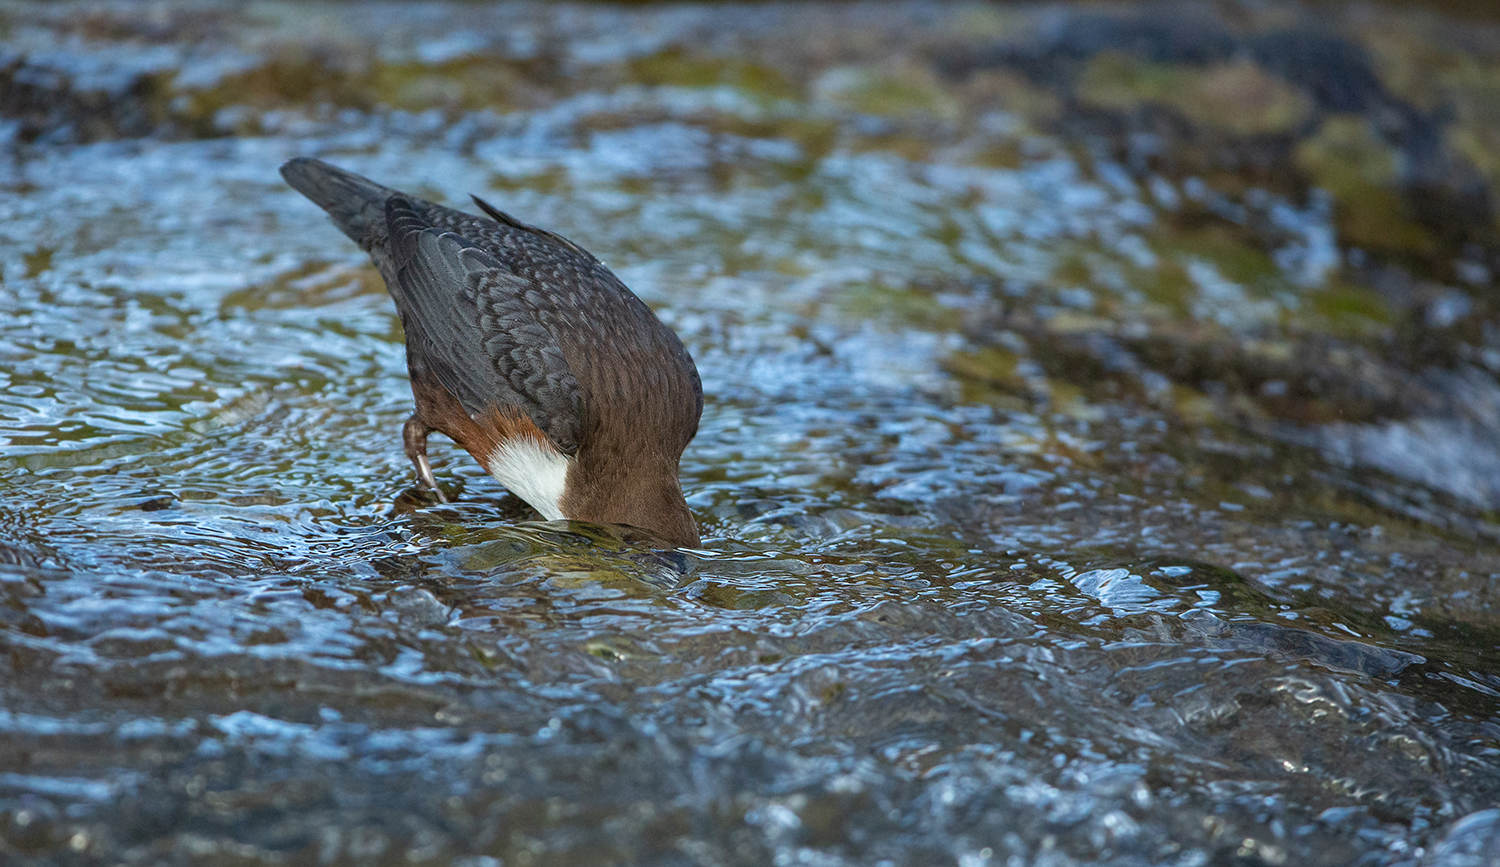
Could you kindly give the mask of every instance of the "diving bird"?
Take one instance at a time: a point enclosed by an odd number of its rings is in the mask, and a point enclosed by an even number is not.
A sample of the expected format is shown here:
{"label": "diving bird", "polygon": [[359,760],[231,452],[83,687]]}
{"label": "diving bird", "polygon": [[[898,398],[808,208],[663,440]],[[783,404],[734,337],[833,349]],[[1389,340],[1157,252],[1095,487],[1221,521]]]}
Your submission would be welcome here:
{"label": "diving bird", "polygon": [[703,404],[701,382],[693,360],[677,336],[599,260],[563,236],[526,224],[473,196],[484,217],[458,211],[386,187],[314,158],[297,158],[280,167],[286,181],[327,212],[339,228],[371,255],[393,299],[405,331],[409,377],[416,408],[403,430],[404,447],[422,485],[441,495],[425,453],[429,433],[441,432],[463,447],[494,477],[548,520],[567,519],[635,526],[669,546],[697,546],[700,538],[679,484],[679,458],[697,431]]}

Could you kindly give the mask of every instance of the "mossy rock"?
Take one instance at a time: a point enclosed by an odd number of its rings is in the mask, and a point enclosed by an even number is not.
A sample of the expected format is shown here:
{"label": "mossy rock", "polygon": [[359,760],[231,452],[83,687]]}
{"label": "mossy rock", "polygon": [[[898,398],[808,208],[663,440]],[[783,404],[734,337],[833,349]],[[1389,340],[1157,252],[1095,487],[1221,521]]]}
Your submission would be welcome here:
{"label": "mossy rock", "polygon": [[[361,57],[345,49],[304,45],[282,47],[260,65],[222,79],[212,87],[187,93],[178,103],[182,116],[188,121],[211,125],[220,110],[234,106],[244,106],[261,111],[299,105],[316,105],[321,103],[368,108],[376,104],[373,95],[360,82],[368,67]],[[247,133],[255,130],[235,130]]]}
{"label": "mossy rock", "polygon": [[1313,325],[1322,333],[1336,337],[1356,339],[1363,338],[1382,338],[1390,335],[1399,318],[1387,302],[1373,289],[1336,279],[1308,295],[1307,317],[1302,318],[1299,324],[1304,326]]}
{"label": "mossy rock", "polygon": [[1020,369],[1022,357],[1007,349],[996,346],[985,346],[976,349],[956,352],[942,362],[944,370],[960,381],[964,399],[970,401],[986,401],[998,394],[1030,398],[1032,388]]}
{"label": "mossy rock", "polygon": [[930,68],[912,65],[880,66],[844,66],[832,68],[819,77],[813,84],[813,98],[825,104],[862,113],[904,121],[957,120],[964,110],[961,102],[948,91]]}
{"label": "mossy rock", "polygon": [[1467,159],[1481,174],[1488,186],[1491,200],[1500,200],[1500,65],[1481,65],[1476,63],[1465,66],[1461,75],[1450,81],[1449,95],[1456,117],[1447,130],[1447,145]]}
{"label": "mossy rock", "polygon": [[964,84],[964,97],[969,104],[977,109],[1002,110],[1024,119],[1032,129],[1045,129],[1063,116],[1064,108],[1062,100],[1054,93],[1033,83],[1019,73],[1004,69],[991,69],[974,73]]}
{"label": "mossy rock", "polygon": [[630,82],[652,86],[704,87],[729,86],[749,96],[765,100],[796,99],[802,97],[802,89],[777,71],[741,58],[722,58],[699,55],[676,46],[632,61],[626,70]]}
{"label": "mossy rock", "polygon": [[845,291],[840,297],[838,306],[845,315],[857,321],[871,320],[941,333],[949,333],[959,330],[965,317],[962,311],[940,304],[930,292],[917,287],[898,287],[872,283]]}
{"label": "mossy rock", "polygon": [[1445,101],[1449,84],[1455,77],[1464,78],[1475,59],[1429,28],[1409,25],[1403,27],[1391,26],[1391,21],[1376,18],[1357,29],[1360,41],[1367,49],[1377,76],[1390,93],[1402,100],[1425,111],[1439,109]]}
{"label": "mossy rock", "polygon": [[1375,251],[1387,251],[1425,256],[1433,254],[1439,245],[1429,230],[1416,222],[1399,188],[1401,154],[1381,137],[1366,118],[1356,115],[1337,115],[1326,119],[1316,134],[1299,144],[1294,155],[1295,164],[1315,185],[1328,191],[1334,198],[1336,223],[1342,243]]}
{"label": "mossy rock", "polygon": [[415,112],[438,109],[451,116],[479,109],[506,111],[538,101],[536,96],[549,78],[549,70],[533,68],[536,64],[491,56],[467,56],[435,64],[379,62],[376,58],[352,47],[286,46],[258,66],[219,81],[212,87],[187,93],[173,103],[179,118],[202,135],[220,131],[223,109],[238,107],[252,109],[229,130],[240,134],[256,134],[259,114],[270,110],[331,105],[368,111],[381,106]]}
{"label": "mossy rock", "polygon": [[1210,263],[1222,278],[1237,284],[1246,290],[1249,296],[1264,296],[1268,290],[1285,287],[1285,279],[1270,255],[1246,232],[1237,227],[1211,223],[1163,233],[1156,247],[1174,262],[1175,266],[1163,266],[1163,275],[1175,290],[1187,293],[1183,298],[1188,307],[1201,289],[1192,275],[1190,266],[1194,261]]}
{"label": "mossy rock", "polygon": [[1311,103],[1303,91],[1249,61],[1236,61],[1203,67],[1149,62],[1123,52],[1105,51],[1093,57],[1083,69],[1074,93],[1083,104],[1118,111],[1133,111],[1147,104],[1161,105],[1175,111],[1196,126],[1235,136],[1254,136],[1293,132],[1311,117]]}

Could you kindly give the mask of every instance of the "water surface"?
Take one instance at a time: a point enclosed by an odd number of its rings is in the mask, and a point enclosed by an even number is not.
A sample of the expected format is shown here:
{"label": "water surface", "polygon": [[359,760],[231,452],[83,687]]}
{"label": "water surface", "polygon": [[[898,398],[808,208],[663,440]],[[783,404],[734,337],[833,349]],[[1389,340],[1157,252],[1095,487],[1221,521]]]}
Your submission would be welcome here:
{"label": "water surface", "polygon": [[[1355,9],[1314,30],[1288,6],[1182,29],[1123,10],[913,4],[695,7],[331,3],[232,5],[193,1],[138,14],[126,5],[0,6],[9,90],[0,177],[0,648],[0,852],[23,863],[599,864],[1494,865],[1500,848],[1500,343],[1486,230],[1457,230],[1410,203],[1463,202],[1458,174],[1428,177],[1426,193],[1370,167],[1415,141],[1363,123],[1383,106],[1414,129],[1443,121],[1449,158],[1485,197],[1488,167],[1463,148],[1493,132],[1475,83],[1500,65],[1481,24],[1461,47],[1424,55],[1444,19],[1385,20]],[[590,526],[543,522],[456,449],[434,443],[436,471],[453,504],[424,502],[398,440],[411,403],[397,318],[368,260],[275,173],[292,156],[316,155],[405,190],[462,206],[469,192],[578,241],[605,261],[683,337],[705,381],[704,425],[683,460],[683,485],[704,533],[703,550],[659,553]],[[1342,103],[1286,57],[1313,31],[1367,60],[1379,98]],[[1250,100],[1231,124],[1201,94]],[[1232,44],[1177,65],[1219,27]],[[1377,232],[1364,221],[1370,201],[1394,202]],[[1426,86],[1402,62],[1438,68]],[[1162,118],[1202,134],[1173,139]]]}

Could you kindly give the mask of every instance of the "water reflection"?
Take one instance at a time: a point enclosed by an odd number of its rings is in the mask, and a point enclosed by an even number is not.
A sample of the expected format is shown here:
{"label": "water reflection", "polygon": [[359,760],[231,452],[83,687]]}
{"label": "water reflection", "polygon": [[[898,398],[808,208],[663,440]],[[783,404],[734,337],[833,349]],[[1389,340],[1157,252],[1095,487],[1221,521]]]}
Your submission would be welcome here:
{"label": "water reflection", "polygon": [[[3,167],[4,340],[0,340],[0,635],[11,674],[0,686],[0,838],[18,857],[128,863],[298,860],[361,863],[1053,863],[1480,864],[1496,850],[1500,695],[1489,409],[1496,393],[1479,292],[1358,281],[1339,199],[1173,174],[1096,147],[1043,92],[979,53],[1032,14],[986,7],[516,8],[405,6],[269,6],[254,15],[190,5],[146,18],[16,10],[10,38],[30,66],[65,72],[67,99],[177,68],[149,136],[121,108],[71,132],[29,113]],[[620,529],[544,523],[454,449],[436,456],[455,503],[436,507],[415,494],[397,435],[410,403],[396,322],[369,266],[275,177],[277,164],[312,153],[455,203],[475,191],[596,251],[685,338],[701,368],[709,405],[683,474],[705,549],[655,552]],[[895,33],[949,47],[902,75],[884,64]],[[720,54],[691,49],[709,29],[738,47]],[[1410,356],[1384,342],[1396,323],[1414,331]]]}

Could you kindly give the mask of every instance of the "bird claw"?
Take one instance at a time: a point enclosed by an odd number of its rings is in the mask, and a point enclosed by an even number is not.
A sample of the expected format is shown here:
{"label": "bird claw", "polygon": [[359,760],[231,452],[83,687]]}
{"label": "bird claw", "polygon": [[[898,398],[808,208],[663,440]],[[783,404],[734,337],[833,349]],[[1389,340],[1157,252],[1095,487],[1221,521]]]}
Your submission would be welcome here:
{"label": "bird claw", "polygon": [[425,454],[419,454],[414,459],[419,479],[419,486],[432,492],[440,504],[447,504],[449,500],[437,483]]}

